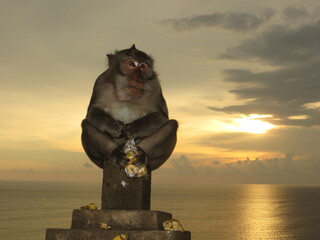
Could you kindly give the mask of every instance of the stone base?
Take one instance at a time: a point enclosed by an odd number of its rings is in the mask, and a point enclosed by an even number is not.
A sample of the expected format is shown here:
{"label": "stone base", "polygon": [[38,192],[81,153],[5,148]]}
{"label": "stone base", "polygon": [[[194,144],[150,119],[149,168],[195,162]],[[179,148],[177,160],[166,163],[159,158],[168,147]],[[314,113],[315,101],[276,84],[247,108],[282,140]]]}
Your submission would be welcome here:
{"label": "stone base", "polygon": [[111,226],[113,230],[156,230],[163,229],[163,222],[164,222],[172,218],[171,214],[159,211],[137,210],[77,210],[73,210],[71,229],[99,229],[99,223],[106,223]]}
{"label": "stone base", "polygon": [[[46,234],[46,240],[113,240],[114,237],[121,234],[127,234],[130,240],[191,240],[191,233],[187,231],[186,232],[176,231],[165,231],[163,228],[163,222],[172,218],[172,214],[159,211],[141,210],[73,210],[71,229],[47,229]],[[112,228],[107,230],[100,229],[99,223],[106,223]]]}
{"label": "stone base", "polygon": [[153,230],[146,231],[130,230],[108,230],[86,229],[47,229],[46,236],[46,240],[111,240],[118,235],[123,234],[127,234],[129,240],[191,240],[191,232],[170,231],[158,230],[159,231]]}

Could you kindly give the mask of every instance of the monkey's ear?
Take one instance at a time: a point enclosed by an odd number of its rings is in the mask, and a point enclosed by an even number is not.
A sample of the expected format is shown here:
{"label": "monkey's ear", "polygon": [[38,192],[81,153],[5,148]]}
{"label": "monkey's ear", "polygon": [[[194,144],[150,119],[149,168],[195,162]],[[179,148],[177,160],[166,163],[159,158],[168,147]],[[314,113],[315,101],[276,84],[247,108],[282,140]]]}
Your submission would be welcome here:
{"label": "monkey's ear", "polygon": [[113,65],[113,64],[115,60],[115,55],[111,54],[107,54],[108,60],[108,64],[109,66]]}
{"label": "monkey's ear", "polygon": [[137,50],[135,46],[135,44],[133,44],[130,49],[132,51],[133,51]]}
{"label": "monkey's ear", "polygon": [[137,50],[138,51],[135,46],[135,44],[133,44],[130,49],[130,50],[132,54],[136,54]]}

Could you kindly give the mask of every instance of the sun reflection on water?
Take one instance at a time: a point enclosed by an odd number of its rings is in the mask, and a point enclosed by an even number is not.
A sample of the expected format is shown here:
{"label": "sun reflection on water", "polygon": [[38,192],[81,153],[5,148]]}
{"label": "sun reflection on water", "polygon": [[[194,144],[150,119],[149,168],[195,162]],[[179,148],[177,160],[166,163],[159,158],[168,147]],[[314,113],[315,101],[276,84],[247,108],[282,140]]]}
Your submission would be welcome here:
{"label": "sun reflection on water", "polygon": [[249,196],[255,196],[254,198],[248,197],[246,202],[242,202],[242,210],[239,214],[239,220],[243,222],[241,225],[245,229],[240,229],[243,239],[253,240],[260,239],[282,239],[278,234],[282,232],[281,230],[285,224],[284,219],[281,217],[280,208],[277,195],[278,195],[278,189],[271,187],[267,185],[249,185],[246,190],[246,194]]}

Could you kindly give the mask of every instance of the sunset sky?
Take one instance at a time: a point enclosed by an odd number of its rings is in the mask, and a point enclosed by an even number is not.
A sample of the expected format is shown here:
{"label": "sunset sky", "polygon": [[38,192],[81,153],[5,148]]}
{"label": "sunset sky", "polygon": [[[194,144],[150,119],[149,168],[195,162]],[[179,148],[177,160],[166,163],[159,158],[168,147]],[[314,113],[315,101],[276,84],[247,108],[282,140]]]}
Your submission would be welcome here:
{"label": "sunset sky", "polygon": [[1,28],[0,47],[1,80],[0,157],[0,180],[22,180],[101,181],[101,172],[84,154],[80,140],[81,129],[80,124],[85,115],[95,78],[107,68],[106,54],[129,47],[135,42],[137,48],[151,54],[155,60],[155,65],[169,109],[170,117],[179,121],[178,142],[174,153],[161,169],[154,172],[154,181],[159,182],[191,181],[201,183],[273,183],[320,184],[320,4],[313,0],[272,0],[268,1],[246,0],[205,0],[150,1],[64,0],[39,1],[0,0],[0,24]]}

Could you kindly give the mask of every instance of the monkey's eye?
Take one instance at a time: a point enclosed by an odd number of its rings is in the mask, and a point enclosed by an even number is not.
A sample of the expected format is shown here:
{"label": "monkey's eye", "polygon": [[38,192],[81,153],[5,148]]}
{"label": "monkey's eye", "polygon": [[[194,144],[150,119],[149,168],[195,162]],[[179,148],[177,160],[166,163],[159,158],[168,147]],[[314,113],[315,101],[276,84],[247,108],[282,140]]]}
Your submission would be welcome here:
{"label": "monkey's eye", "polygon": [[129,64],[130,66],[135,67],[135,63],[132,61],[130,61]]}
{"label": "monkey's eye", "polygon": [[139,67],[141,68],[145,68],[145,64],[142,63],[142,65],[141,63]]}

